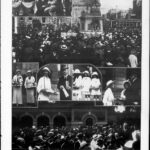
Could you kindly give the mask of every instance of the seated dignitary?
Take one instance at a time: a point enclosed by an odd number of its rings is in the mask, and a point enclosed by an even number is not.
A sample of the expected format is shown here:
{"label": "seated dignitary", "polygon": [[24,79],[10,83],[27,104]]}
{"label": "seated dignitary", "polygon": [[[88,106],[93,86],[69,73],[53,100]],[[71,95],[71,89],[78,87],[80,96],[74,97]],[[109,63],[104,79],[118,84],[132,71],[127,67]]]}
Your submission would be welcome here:
{"label": "seated dignitary", "polygon": [[19,69],[18,69],[17,68],[16,73],[13,77],[13,82],[12,80],[13,88],[13,104],[16,104],[19,105],[17,104],[22,105],[23,104],[22,93],[23,78],[21,74],[21,70]]}
{"label": "seated dignitary", "polygon": [[72,93],[72,77],[69,75],[68,70],[68,66],[66,65],[62,65],[61,67],[62,75],[59,79],[59,81],[57,87],[59,89],[60,93],[60,100],[71,100],[72,98],[71,99]]}
{"label": "seated dignitary", "polygon": [[52,89],[51,84],[51,80],[49,76],[50,76],[51,72],[49,69],[50,68],[44,67],[42,71],[43,71],[43,76],[39,79],[37,87],[37,91],[39,95],[38,96],[38,101],[45,101],[52,102],[54,101],[50,100],[51,93],[52,94],[58,94]]}
{"label": "seated dignitary", "polygon": [[103,104],[106,106],[110,106],[114,105],[115,99],[113,91],[114,87],[114,81],[110,80],[106,83],[106,88],[107,88],[104,94],[103,99]]}
{"label": "seated dignitary", "polygon": [[36,83],[35,78],[32,74],[32,72],[33,71],[29,70],[27,72],[27,77],[26,77],[24,85],[26,89],[27,99],[27,104],[34,104],[35,102],[35,96],[34,98],[35,94],[34,92],[35,92]]}

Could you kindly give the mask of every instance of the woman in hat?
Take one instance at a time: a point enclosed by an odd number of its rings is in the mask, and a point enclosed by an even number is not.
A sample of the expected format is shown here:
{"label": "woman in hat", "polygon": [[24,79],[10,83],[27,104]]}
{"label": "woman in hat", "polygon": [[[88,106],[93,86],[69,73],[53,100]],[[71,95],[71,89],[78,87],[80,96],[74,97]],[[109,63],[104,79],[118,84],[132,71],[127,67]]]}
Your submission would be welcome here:
{"label": "woman in hat", "polygon": [[84,76],[82,80],[82,92],[85,97],[85,100],[88,101],[90,100],[90,90],[91,84],[91,80],[90,76],[89,71],[85,71],[83,72]]}
{"label": "woman in hat", "polygon": [[100,89],[101,85],[100,79],[98,77],[98,73],[97,72],[93,72],[92,74],[91,87],[91,95],[93,96],[93,100],[99,100],[100,98],[101,93]]}
{"label": "woman in hat", "polygon": [[21,70],[19,69],[16,70],[16,75],[13,76],[13,82],[12,80],[13,88],[13,104],[16,104],[19,105],[17,104],[22,105],[23,104],[22,93],[23,78],[21,74]]}
{"label": "woman in hat", "polygon": [[34,90],[34,89],[36,85],[35,79],[33,75],[32,76],[32,72],[33,71],[29,70],[27,72],[27,77],[26,77],[24,85],[26,89],[27,99],[27,104],[34,104],[35,103]]}
{"label": "woman in hat", "polygon": [[114,89],[114,81],[110,80],[106,83],[106,88],[107,88],[104,94],[103,98],[103,102],[104,106],[112,106],[114,104],[115,100],[114,94],[112,90]]}
{"label": "woman in hat", "polygon": [[73,91],[73,95],[77,97],[76,98],[77,100],[81,100],[82,96],[81,95],[82,81],[82,77],[81,73],[79,69],[75,69],[74,74],[74,80],[73,84],[74,90]]}
{"label": "woman in hat", "polygon": [[120,98],[120,100],[126,100],[126,91],[130,88],[131,84],[129,80],[126,80],[126,82],[125,80],[123,84],[124,88],[121,93]]}
{"label": "woman in hat", "polygon": [[50,98],[51,94],[55,94],[56,92],[52,89],[51,84],[51,80],[49,76],[50,72],[51,73],[49,69],[50,68],[44,67],[42,71],[43,71],[43,76],[39,79],[37,87],[37,91],[39,95],[38,96],[38,101],[45,101],[52,102],[54,101],[50,101]]}

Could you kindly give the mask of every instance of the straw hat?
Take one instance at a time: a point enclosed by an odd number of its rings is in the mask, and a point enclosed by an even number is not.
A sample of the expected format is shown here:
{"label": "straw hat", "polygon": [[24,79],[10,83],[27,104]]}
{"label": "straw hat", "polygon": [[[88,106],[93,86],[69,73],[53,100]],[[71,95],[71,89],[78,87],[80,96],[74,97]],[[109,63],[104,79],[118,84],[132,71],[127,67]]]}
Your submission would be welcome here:
{"label": "straw hat", "polygon": [[41,70],[49,72],[50,74],[50,71],[48,67],[45,67]]}
{"label": "straw hat", "polygon": [[107,87],[114,83],[114,81],[110,80],[106,83],[106,85]]}

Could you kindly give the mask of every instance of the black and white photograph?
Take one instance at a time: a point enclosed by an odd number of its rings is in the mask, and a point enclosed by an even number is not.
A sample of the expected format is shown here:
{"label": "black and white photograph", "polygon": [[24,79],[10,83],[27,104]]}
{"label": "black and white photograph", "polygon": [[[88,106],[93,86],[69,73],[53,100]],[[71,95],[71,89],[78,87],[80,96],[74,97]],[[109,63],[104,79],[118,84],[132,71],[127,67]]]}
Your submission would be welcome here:
{"label": "black and white photograph", "polygon": [[[10,67],[4,66],[5,70],[6,78],[9,70],[11,79],[5,79],[11,81],[9,85],[2,82],[2,85],[11,93],[9,98],[6,97],[6,101],[9,101],[9,109],[5,108],[10,114],[9,121],[11,128],[8,132],[10,133],[9,142],[11,150],[143,150],[144,134],[146,128],[143,127],[144,122],[147,118],[145,102],[149,103],[143,91],[148,89],[146,85],[148,81],[143,74],[143,72],[148,55],[145,55],[145,51],[149,51],[148,47],[146,47],[147,41],[144,36],[146,30],[144,9],[146,8],[144,0],[11,0],[11,10],[9,10],[11,21],[7,20],[11,31],[9,39],[4,33],[10,44],[2,46],[6,49],[10,49]],[[4,109],[3,102],[2,103],[2,110]]]}
{"label": "black and white photograph", "polygon": [[101,150],[99,149],[108,150],[114,150],[129,149],[140,150],[141,135],[140,124],[140,107],[110,107],[109,109],[105,107],[101,108],[99,107],[97,108],[92,105],[91,104],[88,110],[86,106],[81,107],[81,106],[58,105],[54,107],[49,106],[45,108],[42,107],[37,110],[32,109],[27,114],[25,111],[13,110],[12,127],[13,125],[12,136],[12,147],[14,150],[19,149],[29,149],[52,150],[77,150],[81,149],[86,150]]}
{"label": "black and white photograph", "polygon": [[12,88],[12,150],[20,149],[35,150],[93,150],[122,150],[127,149],[140,150],[141,132],[141,103],[142,99],[141,94],[142,34],[142,0],[121,0],[122,4],[117,0],[112,1],[94,0],[21,0],[12,2],[12,61],[13,65]]}
{"label": "black and white photograph", "polygon": [[[129,67],[134,68],[141,67],[141,57],[142,23],[142,19],[141,15],[142,11],[142,0],[127,0],[131,3],[127,10],[117,8],[118,3],[117,2],[115,8],[108,7],[104,8],[103,1],[97,0],[82,0],[80,1],[74,1],[72,7],[72,15],[69,17],[61,16],[49,16],[51,17],[43,16],[13,16],[12,38],[12,42],[13,60],[16,62],[39,62],[41,66],[50,63],[90,63],[97,66],[102,67]],[[124,4],[126,0],[122,0]]]}

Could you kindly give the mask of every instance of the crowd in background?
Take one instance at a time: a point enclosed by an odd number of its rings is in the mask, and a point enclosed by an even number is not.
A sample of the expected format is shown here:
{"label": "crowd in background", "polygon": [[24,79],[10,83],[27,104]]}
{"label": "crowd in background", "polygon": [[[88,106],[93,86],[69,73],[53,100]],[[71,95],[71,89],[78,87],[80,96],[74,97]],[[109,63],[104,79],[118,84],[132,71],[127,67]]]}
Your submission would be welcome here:
{"label": "crowd in background", "polygon": [[71,16],[72,6],[72,1],[70,0],[38,0],[13,0],[13,12],[12,10],[13,15],[18,16],[34,16],[32,15],[39,16]]}
{"label": "crowd in background", "polygon": [[[16,62],[40,62],[40,66],[49,63],[63,63],[65,60],[65,63],[91,63],[98,66],[109,67],[141,67],[141,30],[136,28],[135,29],[125,28],[120,28],[108,29],[103,33],[94,35],[90,34],[83,33],[79,32],[78,28],[63,24],[63,28],[60,28],[56,30],[50,25],[46,26],[46,30],[42,31],[32,27],[31,25],[26,27],[22,32],[17,34],[13,34],[13,41],[12,45],[13,45],[14,58]],[[64,35],[61,33],[70,33],[69,35]],[[76,34],[71,34],[72,33]]]}
{"label": "crowd in background", "polygon": [[31,128],[27,127],[18,129],[13,133],[12,146],[13,149],[17,148],[21,149],[30,150],[106,150],[110,149],[117,150],[122,150],[126,149],[133,150],[140,150],[140,130],[132,123],[127,123],[125,122],[121,124],[112,123],[114,124],[101,125],[87,126],[82,126],[74,128],[69,128],[65,127],[59,128],[50,128],[49,126],[45,127],[38,127],[38,128],[34,126]]}

